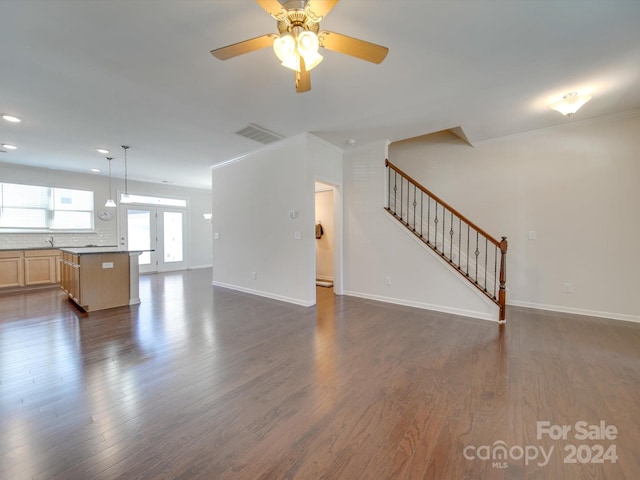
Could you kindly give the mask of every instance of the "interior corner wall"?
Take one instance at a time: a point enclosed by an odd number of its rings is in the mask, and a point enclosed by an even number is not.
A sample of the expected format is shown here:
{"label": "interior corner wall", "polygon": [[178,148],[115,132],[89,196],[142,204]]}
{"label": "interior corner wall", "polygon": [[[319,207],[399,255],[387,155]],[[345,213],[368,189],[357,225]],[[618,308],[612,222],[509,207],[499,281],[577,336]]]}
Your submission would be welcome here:
{"label": "interior corner wall", "polygon": [[251,154],[212,169],[213,255],[213,284],[306,306],[315,305],[315,178],[322,178],[332,182],[342,182],[342,154],[340,150],[315,137],[306,134],[269,145]]}
{"label": "interior corner wall", "polygon": [[386,177],[385,160],[388,154],[386,141],[345,151],[344,168],[344,222],[345,294],[450,313],[492,320],[497,320],[498,308],[461,277],[426,247],[420,243],[384,210]]}
{"label": "interior corner wall", "polygon": [[507,304],[636,321],[640,321],[640,257],[637,253],[640,230],[638,211],[640,204],[640,160],[640,111],[636,110],[627,114],[579,122],[571,119],[561,126],[493,140],[470,146],[451,136],[440,134],[391,145],[389,155],[392,162],[496,237],[507,235],[509,243],[507,258]]}

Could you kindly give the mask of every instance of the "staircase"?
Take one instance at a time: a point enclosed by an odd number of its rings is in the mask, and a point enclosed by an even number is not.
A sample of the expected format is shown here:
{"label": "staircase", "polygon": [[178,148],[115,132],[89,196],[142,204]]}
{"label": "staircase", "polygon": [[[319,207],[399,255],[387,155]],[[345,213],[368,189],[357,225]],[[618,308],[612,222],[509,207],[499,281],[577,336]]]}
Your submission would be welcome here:
{"label": "staircase", "polygon": [[506,236],[498,240],[480,228],[386,159],[387,175],[387,203],[385,210],[451,266],[455,270],[499,307],[499,323],[505,323],[506,313],[506,256],[508,244]]}

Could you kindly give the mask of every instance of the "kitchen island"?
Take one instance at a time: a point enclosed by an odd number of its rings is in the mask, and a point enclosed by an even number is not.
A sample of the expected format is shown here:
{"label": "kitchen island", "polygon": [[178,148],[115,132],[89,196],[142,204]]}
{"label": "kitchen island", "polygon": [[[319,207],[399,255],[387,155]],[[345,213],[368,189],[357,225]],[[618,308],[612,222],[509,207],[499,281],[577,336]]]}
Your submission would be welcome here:
{"label": "kitchen island", "polygon": [[69,298],[81,308],[87,312],[140,303],[139,294],[139,273],[138,258],[142,251],[134,251],[120,250],[116,247],[83,247],[81,248],[61,248],[62,253],[61,270],[61,288],[68,294]]}

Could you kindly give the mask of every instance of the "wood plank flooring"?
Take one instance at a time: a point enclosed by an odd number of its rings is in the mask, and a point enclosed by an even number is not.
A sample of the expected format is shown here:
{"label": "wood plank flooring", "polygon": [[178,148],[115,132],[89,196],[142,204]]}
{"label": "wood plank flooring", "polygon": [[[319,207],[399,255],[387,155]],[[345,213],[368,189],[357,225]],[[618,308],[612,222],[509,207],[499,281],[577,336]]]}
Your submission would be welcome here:
{"label": "wood plank flooring", "polygon": [[[348,297],[334,297],[330,289],[318,287],[318,306],[306,308],[211,286],[211,269],[141,276],[140,289],[142,304],[86,314],[76,309],[58,289],[0,295],[0,478],[14,480],[139,479],[640,479],[640,324],[509,307],[507,328],[501,329],[494,323]],[[577,421],[599,426],[601,422],[618,429],[615,438],[578,439]],[[547,422],[553,433],[563,425],[571,426],[566,439],[538,433],[538,422]]]}

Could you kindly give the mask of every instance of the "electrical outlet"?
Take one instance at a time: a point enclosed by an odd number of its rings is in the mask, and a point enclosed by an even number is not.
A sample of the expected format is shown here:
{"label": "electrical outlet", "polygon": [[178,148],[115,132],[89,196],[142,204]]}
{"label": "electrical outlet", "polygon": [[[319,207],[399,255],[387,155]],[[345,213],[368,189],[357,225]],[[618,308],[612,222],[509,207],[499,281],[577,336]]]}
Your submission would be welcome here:
{"label": "electrical outlet", "polygon": [[392,282],[391,277],[389,276],[385,276],[384,281],[385,285],[390,286]]}
{"label": "electrical outlet", "polygon": [[536,240],[537,236],[537,232],[534,230],[532,230],[528,232],[528,239],[531,240]]}
{"label": "electrical outlet", "polygon": [[573,287],[572,283],[566,282],[563,285],[563,292],[566,293],[573,293]]}
{"label": "electrical outlet", "polygon": [[258,272],[254,271],[253,270],[252,275],[253,280],[257,280],[257,273]]}

